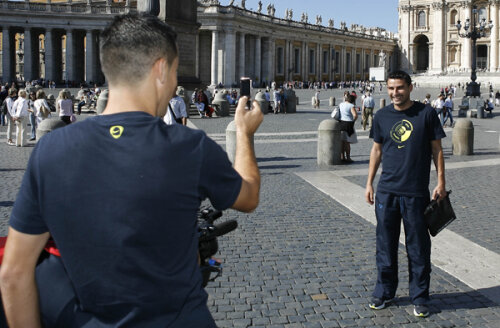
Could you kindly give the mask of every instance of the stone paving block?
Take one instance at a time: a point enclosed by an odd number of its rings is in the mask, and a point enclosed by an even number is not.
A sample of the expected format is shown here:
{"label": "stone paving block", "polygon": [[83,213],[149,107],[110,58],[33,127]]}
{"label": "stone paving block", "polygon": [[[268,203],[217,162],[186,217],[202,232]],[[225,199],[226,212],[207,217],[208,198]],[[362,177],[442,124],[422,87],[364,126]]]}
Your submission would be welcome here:
{"label": "stone paving block", "polygon": [[251,325],[251,320],[249,319],[235,319],[237,320],[232,320],[233,326],[234,327],[247,327]]}

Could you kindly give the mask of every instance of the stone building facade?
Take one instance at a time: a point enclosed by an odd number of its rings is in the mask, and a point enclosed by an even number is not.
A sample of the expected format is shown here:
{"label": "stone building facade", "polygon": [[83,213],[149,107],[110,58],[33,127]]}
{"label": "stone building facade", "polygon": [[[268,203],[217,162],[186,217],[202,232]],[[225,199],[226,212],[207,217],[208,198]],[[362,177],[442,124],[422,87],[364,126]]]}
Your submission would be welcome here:
{"label": "stone building facade", "polygon": [[405,70],[415,73],[426,72],[430,74],[451,74],[470,71],[472,62],[471,55],[472,41],[468,38],[463,38],[459,36],[456,24],[460,19],[462,26],[462,32],[466,19],[472,19],[472,15],[476,15],[476,19],[484,19],[487,24],[491,21],[493,25],[493,29],[485,28],[486,36],[477,40],[476,50],[478,55],[476,61],[478,72],[499,72],[500,60],[499,45],[498,41],[499,33],[499,14],[500,0],[399,0],[399,38],[401,54],[401,67]]}
{"label": "stone building facade", "polygon": [[[370,67],[384,65],[388,70],[397,67],[397,43],[393,34],[379,28],[366,28],[360,25],[352,25],[348,28],[344,22],[336,29],[331,19],[325,27],[320,16],[316,17],[316,22],[310,22],[302,15],[301,21],[294,20],[291,10],[284,19],[276,17],[274,11],[263,12],[261,7],[256,12],[234,5],[222,6],[218,0],[184,0],[174,1],[160,0],[160,18],[164,19],[179,32],[179,42],[182,67],[179,68],[179,82],[191,86],[201,83],[207,85],[223,84],[227,86],[236,85],[242,76],[248,76],[258,84],[262,82],[300,80],[304,81],[363,80],[368,79]],[[59,82],[65,80],[76,82],[101,83],[105,81],[99,65],[99,34],[109,23],[115,15],[137,10],[137,0],[36,0],[16,1],[0,0],[1,55],[2,59],[1,74],[3,81],[18,79],[31,80],[41,77]]]}
{"label": "stone building facade", "polygon": [[257,85],[266,82],[275,81],[279,82],[297,80],[307,81],[364,80],[369,78],[369,68],[380,65],[379,55],[384,56],[387,69],[393,69],[397,63],[396,48],[397,44],[393,34],[379,28],[370,29],[355,25],[348,28],[341,22],[341,28],[334,28],[331,20],[326,28],[317,17],[316,22],[296,21],[289,16],[284,19],[275,17],[272,11],[263,12],[261,8],[256,11],[247,10],[240,5],[222,6],[219,1],[207,0],[199,2],[198,13],[198,20],[201,25],[198,40],[198,53],[197,70],[202,83],[209,85],[222,84],[226,86],[236,85],[242,76],[250,77]]}

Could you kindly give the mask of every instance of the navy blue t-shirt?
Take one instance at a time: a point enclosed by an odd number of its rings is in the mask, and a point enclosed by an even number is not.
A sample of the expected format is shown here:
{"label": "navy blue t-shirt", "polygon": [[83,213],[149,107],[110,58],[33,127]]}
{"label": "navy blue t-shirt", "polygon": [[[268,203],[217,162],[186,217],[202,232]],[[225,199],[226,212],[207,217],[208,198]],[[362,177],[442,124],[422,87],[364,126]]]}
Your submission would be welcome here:
{"label": "navy blue t-shirt", "polygon": [[393,103],[379,110],[374,117],[373,124],[370,135],[374,142],[382,144],[382,171],[377,190],[405,196],[429,196],[429,180],[432,152],[431,141],[446,137],[435,110],[431,107],[415,101],[411,107],[403,111],[395,110]]}
{"label": "navy blue t-shirt", "polygon": [[92,313],[92,319],[84,325],[90,327],[111,326],[162,327],[212,327],[213,321],[207,307],[207,295],[201,285],[202,281],[198,263],[197,213],[201,201],[208,197],[215,208],[223,210],[233,205],[240,191],[242,180],[231,164],[222,148],[202,132],[179,125],[168,126],[160,119],[143,112],[131,112],[95,117],[54,131],[42,138],[33,151],[9,223],[15,230],[29,234],[39,234],[49,231],[61,252],[62,260],[80,303],[76,314]]}

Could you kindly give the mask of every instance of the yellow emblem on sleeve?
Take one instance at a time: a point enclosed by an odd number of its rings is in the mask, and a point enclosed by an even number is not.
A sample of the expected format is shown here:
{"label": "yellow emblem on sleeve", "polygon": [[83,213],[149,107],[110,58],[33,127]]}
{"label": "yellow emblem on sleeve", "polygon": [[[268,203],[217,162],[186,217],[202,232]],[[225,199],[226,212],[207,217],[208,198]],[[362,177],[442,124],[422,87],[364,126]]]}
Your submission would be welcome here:
{"label": "yellow emblem on sleeve", "polygon": [[112,137],[116,139],[120,138],[124,130],[125,129],[121,126],[117,125],[116,126],[112,126],[109,131]]}

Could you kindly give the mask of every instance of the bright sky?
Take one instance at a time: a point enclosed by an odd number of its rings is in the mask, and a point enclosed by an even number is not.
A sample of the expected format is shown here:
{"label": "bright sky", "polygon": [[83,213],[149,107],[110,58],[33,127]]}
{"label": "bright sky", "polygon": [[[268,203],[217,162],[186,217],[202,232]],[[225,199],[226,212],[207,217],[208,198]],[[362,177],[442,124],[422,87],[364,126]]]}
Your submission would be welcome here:
{"label": "bright sky", "polygon": [[[310,23],[314,23],[316,15],[321,15],[323,24],[326,27],[330,18],[334,19],[334,27],[339,28],[341,21],[345,21],[348,27],[352,24],[364,25],[366,27],[381,27],[397,34],[398,14],[398,0],[261,0],[263,4],[262,12],[267,13],[266,7],[270,3],[274,3],[277,17],[284,18],[286,9],[289,8],[293,9],[293,19],[299,21],[302,12],[307,12]],[[246,8],[256,10],[258,7],[259,0],[246,0]],[[231,0],[220,0],[221,5],[228,5]],[[241,0],[235,0],[234,4],[238,6],[241,4]]]}

